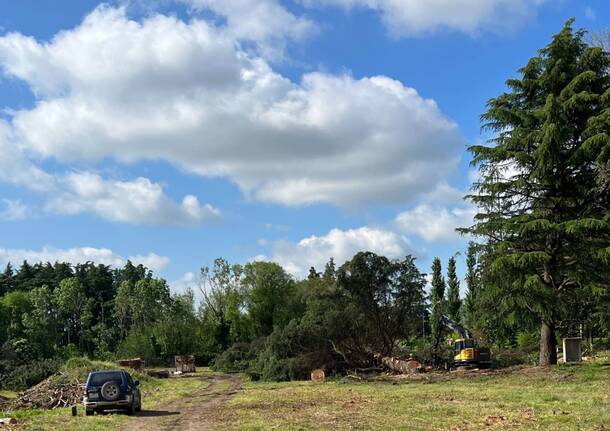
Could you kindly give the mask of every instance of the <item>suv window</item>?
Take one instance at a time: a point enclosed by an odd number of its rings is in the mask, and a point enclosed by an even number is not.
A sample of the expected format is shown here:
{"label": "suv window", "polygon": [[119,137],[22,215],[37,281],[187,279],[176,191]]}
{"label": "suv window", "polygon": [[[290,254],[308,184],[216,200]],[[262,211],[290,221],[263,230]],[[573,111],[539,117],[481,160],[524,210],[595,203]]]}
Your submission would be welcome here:
{"label": "suv window", "polygon": [[122,382],[122,373],[118,371],[114,372],[101,372],[92,374],[89,381],[89,384],[95,386],[99,386],[103,385],[106,381],[117,381]]}

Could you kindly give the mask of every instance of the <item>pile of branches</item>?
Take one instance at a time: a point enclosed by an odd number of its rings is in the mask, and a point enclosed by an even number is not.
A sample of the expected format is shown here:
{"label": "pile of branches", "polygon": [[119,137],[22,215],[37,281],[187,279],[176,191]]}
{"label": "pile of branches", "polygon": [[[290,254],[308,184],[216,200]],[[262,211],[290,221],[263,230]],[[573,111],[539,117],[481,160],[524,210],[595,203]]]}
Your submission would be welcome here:
{"label": "pile of branches", "polygon": [[21,393],[15,401],[18,408],[35,408],[50,409],[73,406],[78,404],[82,401],[83,395],[83,387],[80,381],[76,377],[61,373],[50,377],[45,380]]}

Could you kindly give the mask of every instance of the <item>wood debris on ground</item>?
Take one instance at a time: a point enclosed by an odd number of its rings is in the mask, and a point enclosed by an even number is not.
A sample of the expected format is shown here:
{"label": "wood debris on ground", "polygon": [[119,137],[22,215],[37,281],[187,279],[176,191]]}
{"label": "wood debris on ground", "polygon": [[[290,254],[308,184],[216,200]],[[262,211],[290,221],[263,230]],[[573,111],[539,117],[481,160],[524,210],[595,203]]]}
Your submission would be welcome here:
{"label": "wood debris on ground", "polygon": [[78,379],[60,378],[68,376],[60,376],[56,375],[44,380],[36,385],[19,394],[16,400],[12,401],[18,408],[35,408],[50,409],[73,406],[78,404],[82,401],[84,388],[82,384]]}

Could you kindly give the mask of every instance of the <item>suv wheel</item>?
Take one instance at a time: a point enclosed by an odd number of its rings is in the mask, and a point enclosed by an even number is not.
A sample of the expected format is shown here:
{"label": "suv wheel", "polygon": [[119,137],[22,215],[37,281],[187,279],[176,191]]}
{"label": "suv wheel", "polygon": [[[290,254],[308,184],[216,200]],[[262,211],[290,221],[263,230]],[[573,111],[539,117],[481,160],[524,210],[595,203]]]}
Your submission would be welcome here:
{"label": "suv wheel", "polygon": [[94,410],[86,409],[85,411],[85,415],[88,416],[93,416],[94,414]]}
{"label": "suv wheel", "polygon": [[120,395],[120,391],[119,384],[114,381],[107,381],[102,385],[101,390],[101,394],[104,399],[108,401],[114,401],[118,399]]}
{"label": "suv wheel", "polygon": [[135,415],[136,411],[137,411],[136,408],[135,404],[132,401],[132,404],[130,404],[126,411],[129,416]]}

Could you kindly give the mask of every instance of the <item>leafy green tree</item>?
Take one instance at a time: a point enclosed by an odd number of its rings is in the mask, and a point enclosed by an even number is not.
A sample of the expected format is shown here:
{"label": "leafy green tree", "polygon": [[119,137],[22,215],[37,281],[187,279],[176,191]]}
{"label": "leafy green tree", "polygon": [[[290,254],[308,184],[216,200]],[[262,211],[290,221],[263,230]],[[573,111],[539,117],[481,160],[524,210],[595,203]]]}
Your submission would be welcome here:
{"label": "leafy green tree", "polygon": [[275,325],[285,326],[293,316],[297,305],[293,302],[295,289],[295,283],[291,276],[278,264],[271,262],[251,262],[244,266],[244,277],[242,282],[247,292],[247,309],[253,325],[255,336],[266,336],[272,333]]}
{"label": "leafy green tree", "polygon": [[25,338],[25,329],[23,323],[23,316],[32,311],[32,305],[29,293],[16,290],[4,295],[1,299],[4,323],[0,329],[5,329],[5,336],[9,339]]}
{"label": "leafy green tree", "polygon": [[118,327],[119,327],[121,338],[124,338],[134,322],[133,303],[135,295],[135,287],[133,283],[127,280],[123,280],[119,286],[114,301],[114,312]]}
{"label": "leafy green tree", "polygon": [[146,278],[136,282],[133,292],[132,304],[133,322],[140,327],[145,327],[151,324],[160,318],[166,309],[170,304],[170,291],[166,281],[162,279]]}
{"label": "leafy green tree", "polygon": [[82,334],[83,330],[88,323],[91,317],[89,310],[91,302],[87,296],[84,287],[77,278],[73,277],[61,281],[59,287],[54,293],[60,316],[64,318],[66,322],[65,329],[67,336],[67,344],[78,341],[79,347],[82,347]]}
{"label": "leafy green tree", "polygon": [[447,313],[454,321],[459,322],[461,319],[461,308],[462,302],[460,298],[460,283],[456,271],[456,262],[455,257],[451,257],[448,262],[447,273]]}
{"label": "leafy green tree", "polygon": [[29,297],[31,305],[31,310],[23,315],[23,323],[27,339],[32,343],[38,346],[39,351],[46,357],[52,357],[56,351],[61,340],[61,324],[59,318],[59,311],[54,297],[52,292],[48,286],[44,285],[29,292]]}
{"label": "leafy green tree", "polygon": [[209,349],[213,350],[219,353],[227,349],[233,343],[232,334],[239,332],[238,327],[242,328],[241,321],[243,315],[241,311],[245,305],[245,295],[241,285],[244,269],[239,265],[230,265],[225,259],[216,258],[212,268],[205,267],[201,268],[201,283],[199,288],[203,298],[200,308],[200,315],[211,336],[208,340]]}
{"label": "leafy green tree", "polygon": [[445,281],[442,275],[442,268],[440,259],[435,256],[432,266],[432,273],[430,297],[431,307],[431,326],[432,338],[434,341],[433,349],[435,353],[438,349],[442,332],[442,318],[445,312],[446,307],[445,302]]}
{"label": "leafy green tree", "polygon": [[337,286],[348,292],[352,300],[369,323],[365,333],[370,334],[369,339],[370,346],[374,348],[374,352],[385,356],[393,354],[397,341],[418,333],[424,306],[424,294],[425,278],[414,265],[414,259],[410,255],[403,261],[391,261],[385,257],[377,255],[371,252],[360,252],[340,268],[337,278]]}
{"label": "leafy green tree", "polygon": [[160,350],[161,357],[165,357],[177,354],[191,354],[197,350],[197,339],[192,335],[196,332],[198,323],[194,307],[194,293],[190,290],[184,293],[172,296],[170,303],[163,315],[158,319],[154,325],[153,333]]}
{"label": "leafy green tree", "polygon": [[610,55],[601,48],[589,46],[583,41],[584,31],[573,31],[571,19],[544,49],[520,70],[520,78],[507,80],[509,91],[488,102],[488,110],[482,117],[486,128],[495,133],[490,146],[478,145],[470,147],[474,165],[478,166],[481,180],[473,185],[473,192],[469,197],[479,208],[475,225],[465,230],[487,240],[484,270],[491,272],[498,281],[499,297],[517,301],[540,321],[540,365],[556,363],[556,331],[572,305],[597,292],[606,292],[610,283],[610,214],[608,210],[610,141]]}

